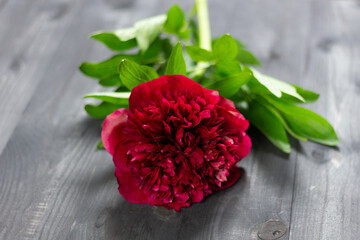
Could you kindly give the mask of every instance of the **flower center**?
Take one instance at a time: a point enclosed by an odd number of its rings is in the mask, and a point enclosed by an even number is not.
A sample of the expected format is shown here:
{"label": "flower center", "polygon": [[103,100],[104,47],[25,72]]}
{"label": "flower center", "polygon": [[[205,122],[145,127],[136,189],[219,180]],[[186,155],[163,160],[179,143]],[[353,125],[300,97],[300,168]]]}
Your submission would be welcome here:
{"label": "flower center", "polygon": [[238,143],[241,136],[237,130],[236,126],[230,126],[225,117],[221,115],[224,110],[221,106],[206,103],[204,99],[198,96],[190,99],[186,98],[185,94],[169,100],[164,98],[158,103],[152,102],[129,114],[129,120],[125,132],[129,138],[128,165],[140,186],[150,197],[151,203],[155,205],[172,204],[187,206],[192,202],[199,202],[214,189],[221,187],[221,183],[226,181],[229,174],[229,170],[240,158],[237,154]]}

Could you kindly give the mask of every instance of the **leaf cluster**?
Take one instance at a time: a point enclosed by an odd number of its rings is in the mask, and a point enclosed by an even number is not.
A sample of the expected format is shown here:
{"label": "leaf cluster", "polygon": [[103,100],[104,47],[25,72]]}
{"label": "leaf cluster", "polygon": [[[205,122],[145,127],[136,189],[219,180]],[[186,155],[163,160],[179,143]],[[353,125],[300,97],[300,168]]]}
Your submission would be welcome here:
{"label": "leaf cluster", "polygon": [[290,153],[289,135],[303,141],[309,140],[331,146],[336,145],[339,141],[333,128],[328,121],[319,115],[298,105],[316,101],[319,94],[279,80],[261,73],[252,67],[261,64],[242,42],[228,34],[223,35],[212,40],[211,50],[202,48],[199,44],[199,33],[196,18],[196,9],[189,14],[185,14],[178,5],[174,5],[166,14],[153,17],[136,22],[133,27],[112,31],[104,31],[93,34],[91,38],[102,43],[116,54],[106,60],[96,63],[83,62],[79,69],[87,76],[97,79],[100,85],[111,88],[112,92],[102,92],[90,94],[84,97],[102,100],[98,105],[85,105],[86,113],[95,118],[104,118],[118,108],[128,107],[128,100],[131,90],[139,84],[156,78],[161,75],[184,75],[198,82],[205,88],[217,90],[223,96],[232,100],[253,126],[259,130],[277,147],[286,153]]}

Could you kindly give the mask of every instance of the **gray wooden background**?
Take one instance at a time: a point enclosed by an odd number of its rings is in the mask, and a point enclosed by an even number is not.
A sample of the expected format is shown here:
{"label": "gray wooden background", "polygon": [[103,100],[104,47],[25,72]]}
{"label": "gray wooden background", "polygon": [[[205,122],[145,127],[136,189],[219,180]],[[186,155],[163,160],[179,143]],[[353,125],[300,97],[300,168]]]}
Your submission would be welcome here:
{"label": "gray wooden background", "polygon": [[285,233],[280,239],[318,240],[359,239],[360,231],[360,93],[360,2],[356,0],[231,0],[221,1],[209,0],[213,36],[230,33],[244,41],[263,63],[261,71],[321,93],[319,101],[309,107],[326,117],[336,129],[341,142],[338,148],[331,148],[312,143],[292,140],[293,148],[290,156],[281,153],[255,131],[249,131],[256,140],[251,154],[240,163],[246,174],[231,188],[211,195],[204,201],[178,213],[161,208],[127,203],[118,193],[111,156],[104,151],[95,151],[100,131],[100,122],[89,118],[83,110],[84,101],[81,96],[100,89],[94,80],[85,77],[76,69],[83,60],[96,61],[109,57],[110,52],[101,44],[87,38],[90,33],[100,29],[112,29],[130,26],[135,20],[165,12],[175,1],[187,11],[192,6],[192,0],[0,0],[0,239],[235,239],[275,239]]}

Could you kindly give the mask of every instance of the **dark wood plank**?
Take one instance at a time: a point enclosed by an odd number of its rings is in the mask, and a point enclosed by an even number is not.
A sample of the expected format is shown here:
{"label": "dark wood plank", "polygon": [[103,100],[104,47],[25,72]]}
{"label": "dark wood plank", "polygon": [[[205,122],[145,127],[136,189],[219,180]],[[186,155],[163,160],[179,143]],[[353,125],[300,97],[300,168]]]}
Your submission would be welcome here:
{"label": "dark wood plank", "polygon": [[[19,71],[26,54],[19,53],[25,51],[25,42],[30,32],[26,30],[25,26],[36,26],[40,27],[40,24],[34,24],[37,0],[32,3],[29,1],[22,3],[18,1],[2,1],[0,4],[0,40],[1,44],[0,65],[1,72],[0,83],[0,89],[6,89],[6,91],[0,91],[0,110],[2,114],[0,121],[0,132],[2,137],[0,139],[0,153],[1,153],[16,124],[17,120],[16,119],[20,116],[23,109],[19,109],[18,105],[26,105],[29,98],[28,94],[22,88],[24,84],[24,79],[18,79],[15,72]],[[22,40],[23,44],[16,43]],[[17,97],[20,92],[22,97]],[[31,38],[27,40],[31,43]],[[24,38],[21,37],[23,34]]]}
{"label": "dark wood plank", "polygon": [[0,153],[1,153],[13,131],[41,78],[44,78],[44,72],[48,69],[48,64],[53,58],[54,53],[65,36],[68,26],[72,24],[77,13],[81,7],[83,7],[82,1],[66,1],[54,0],[50,1],[38,0],[32,1],[11,1],[4,3],[0,16],[0,40],[1,44],[0,65],[0,90],[0,110],[1,114],[0,123]]}
{"label": "dark wood plank", "polygon": [[[37,20],[39,27],[31,30],[36,30],[33,37],[30,33],[22,35],[21,47],[25,54],[20,57],[21,62],[26,56],[27,64],[23,64],[18,74],[12,75],[3,82],[1,94],[8,101],[1,101],[2,105],[1,111],[4,117],[8,118],[1,127],[2,138],[8,132],[14,121],[21,119],[9,143],[0,158],[1,184],[0,189],[1,193],[0,202],[2,213],[0,219],[0,239],[11,239],[36,238],[39,233],[37,229],[42,218],[44,209],[51,210],[46,208],[51,193],[55,189],[46,189],[47,185],[55,175],[53,166],[64,151],[63,147],[69,136],[64,135],[61,131],[56,130],[58,124],[65,120],[57,117],[52,113],[62,98],[72,91],[64,89],[73,75],[77,72],[77,66],[90,47],[90,43],[80,44],[70,44],[87,37],[88,33],[100,27],[96,17],[91,17],[96,10],[94,6],[80,15],[82,11],[83,1],[69,2],[69,11],[66,19],[57,25],[48,22],[48,13],[43,14],[40,10],[49,4],[40,5],[37,9],[39,16]],[[82,94],[86,91],[90,91],[89,86],[92,82],[88,80],[83,83],[82,88],[77,88],[78,94]],[[22,117],[21,113],[28,102],[18,100],[31,97],[33,91],[37,92]],[[35,39],[28,39],[28,45],[25,39],[30,36]],[[77,111],[82,108],[68,108]],[[37,84],[41,83],[37,90],[35,90]],[[12,84],[12,88],[7,88],[8,84]],[[6,54],[9,49],[2,49]],[[74,117],[70,115],[66,117]]]}
{"label": "dark wood plank", "polygon": [[358,66],[360,59],[360,35],[358,23],[360,22],[360,4],[355,1],[334,1],[325,3],[314,1],[312,5],[309,36],[307,41],[308,49],[308,61],[303,76],[303,84],[316,89],[322,94],[318,103],[311,106],[316,111],[327,117],[336,129],[341,141],[339,148],[329,148],[311,143],[301,143],[302,153],[298,154],[291,224],[291,234],[290,239],[358,239],[360,232],[360,175],[359,148],[360,130],[358,124],[360,117],[360,110],[359,82],[360,70]]}

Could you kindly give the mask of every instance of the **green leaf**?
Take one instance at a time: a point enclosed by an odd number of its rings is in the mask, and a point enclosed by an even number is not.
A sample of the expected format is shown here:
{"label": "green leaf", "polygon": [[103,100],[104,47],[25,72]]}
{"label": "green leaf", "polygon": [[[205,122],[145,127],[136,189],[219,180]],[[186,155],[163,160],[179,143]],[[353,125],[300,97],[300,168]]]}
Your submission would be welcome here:
{"label": "green leaf", "polygon": [[196,19],[191,18],[189,22],[189,25],[192,37],[195,45],[198,46],[199,46],[199,35],[198,26],[195,20]]}
{"label": "green leaf", "polygon": [[[320,94],[304,89],[298,86],[290,84],[296,89],[296,91],[297,93],[302,96],[302,97],[305,101],[305,103],[307,103],[315,102],[318,98],[319,98]],[[289,98],[283,100],[288,100],[292,102],[300,103],[304,103],[290,96],[286,96]]]}
{"label": "green leaf", "polygon": [[241,69],[239,62],[235,60],[222,60],[224,61],[217,62],[215,65],[215,74],[214,72],[215,79],[221,79],[232,75],[238,73],[242,72]]}
{"label": "green leaf", "polygon": [[162,42],[162,51],[164,55],[164,58],[167,59],[170,57],[173,47],[172,44],[171,44],[169,39],[163,39]]}
{"label": "green leaf", "polygon": [[250,78],[251,77],[250,73],[244,72],[236,74],[235,74],[218,81],[212,83],[206,86],[208,88],[213,89],[219,91],[220,95],[226,98],[229,98],[238,92],[242,85],[246,84],[246,83]]}
{"label": "green leaf", "polygon": [[245,49],[246,47],[246,45],[244,43],[237,39],[234,39],[236,42],[239,49]]}
{"label": "green leaf", "polygon": [[241,109],[241,111],[250,122],[253,125],[265,135],[269,141],[273,143],[277,147],[281,150],[286,153],[290,153],[291,149],[290,150],[290,145],[285,129],[280,118],[270,110],[258,102],[256,101],[251,101],[249,105],[248,109]]}
{"label": "green leaf", "polygon": [[133,28],[129,28],[125,29],[121,29],[114,32],[98,32],[90,36],[92,38],[103,43],[110,49],[116,51],[122,51],[127,50],[133,48],[137,46],[137,42],[135,38],[135,34],[136,30]]}
{"label": "green leaf", "polygon": [[97,105],[93,105],[89,104],[85,105],[84,109],[91,117],[100,119],[104,118],[108,115],[112,113],[116,110],[122,107],[122,106],[110,103],[104,102],[100,103],[102,104]]}
{"label": "green leaf", "polygon": [[180,42],[178,42],[175,46],[171,54],[166,67],[164,75],[186,75],[186,65],[183,57],[182,50],[182,46]]}
{"label": "green leaf", "polygon": [[296,138],[303,141],[307,141],[307,138],[302,136],[301,136],[292,130],[289,126],[285,120],[281,115],[277,109],[276,109],[270,104],[266,101],[264,101],[262,97],[258,97],[257,99],[259,102],[260,103],[275,115],[277,116],[279,120],[281,120],[282,123],[287,132],[295,138]]}
{"label": "green leaf", "polygon": [[121,84],[120,77],[119,79],[119,74],[117,73],[113,75],[112,75],[102,78],[99,80],[99,84],[105,87],[107,87],[120,86]]}
{"label": "green leaf", "polygon": [[239,49],[237,56],[238,57],[236,57],[239,62],[243,64],[254,65],[261,65],[261,64],[252,53],[244,49]]}
{"label": "green leaf", "polygon": [[[287,87],[295,89],[297,94],[301,96],[300,99],[297,97],[290,95],[285,92],[281,92],[281,94],[280,98],[277,96],[275,97],[275,94],[268,90],[268,88],[260,83],[259,81],[255,79],[251,79],[248,83],[249,88],[250,88],[252,93],[257,93],[263,96],[265,95],[270,96],[272,96],[283,101],[294,103],[309,103],[313,102],[317,100],[319,96],[319,94],[308,90],[306,90],[295,85],[289,84],[283,82],[281,83],[287,85]],[[244,71],[248,72],[252,72],[251,69],[246,66],[244,66]],[[277,80],[277,82],[282,82],[279,80]]]}
{"label": "green leaf", "polygon": [[165,23],[164,26],[164,30],[167,32],[172,33],[176,33],[180,32],[180,31],[183,26],[185,22],[185,16],[183,12],[179,6],[177,5],[173,5],[169,10],[167,14],[167,18]]}
{"label": "green leaf", "polygon": [[316,142],[326,145],[333,146],[338,144],[339,140],[333,128],[328,121],[319,115],[307,109],[286,102],[280,101],[276,101],[271,98],[267,97],[266,100],[277,109],[278,109],[281,115],[286,122],[288,126],[292,131],[298,135],[309,139]]}
{"label": "green leaf", "polygon": [[144,82],[146,82],[159,77],[158,76],[158,75],[154,69],[150,67],[146,66],[142,66],[132,61],[128,60],[124,60],[120,63],[119,70],[120,78],[123,84],[130,90],[131,90],[138,85]]}
{"label": "green leaf", "polygon": [[118,74],[118,70],[120,62],[124,59],[136,60],[136,56],[134,55],[128,55],[120,54],[114,56],[107,60],[97,63],[91,63],[85,62],[80,65],[79,69],[87,76],[100,79],[109,77]]}
{"label": "green leaf", "polygon": [[95,92],[97,93],[92,93],[85,96],[83,97],[86,98],[93,98],[101,100],[105,102],[111,103],[123,106],[125,107],[128,106],[128,100],[130,96],[130,92]]}
{"label": "green leaf", "polygon": [[187,46],[185,47],[186,51],[192,59],[196,62],[208,62],[213,60],[213,54],[207,50],[201,48],[196,46]]}
{"label": "green leaf", "polygon": [[136,39],[139,46],[142,51],[146,51],[152,42],[158,37],[161,32],[163,28],[163,26],[166,20],[166,15],[159,15],[150,18],[144,19],[135,23],[136,35]]}
{"label": "green leaf", "polygon": [[103,144],[102,140],[100,140],[97,146],[97,149],[100,150],[105,149]]}
{"label": "green leaf", "polygon": [[232,37],[231,35],[227,34],[225,34],[219,38],[214,42],[214,46],[213,53],[215,57],[218,61],[225,59],[235,59],[238,53],[238,47],[236,42]]}
{"label": "green leaf", "polygon": [[133,39],[137,38],[136,37],[136,28],[132,28],[134,27],[130,28],[126,28],[117,30],[113,33],[122,41],[127,41]]}
{"label": "green leaf", "polygon": [[282,96],[282,92],[294,97],[298,99],[303,102],[305,102],[304,98],[300,95],[297,93],[296,88],[291,85],[284,82],[278,80],[274,78],[263,74],[254,69],[251,69],[256,80],[266,88],[274,95],[279,98]]}
{"label": "green leaf", "polygon": [[163,49],[163,45],[165,40],[159,39],[161,38],[157,38],[149,47],[149,48],[144,52],[140,50],[137,55],[137,62],[141,62],[141,64],[152,64],[158,61],[158,57],[160,53],[161,53]]}
{"label": "green leaf", "polygon": [[116,92],[129,92],[129,89],[128,88],[124,86],[121,86],[117,88],[113,91]]}
{"label": "green leaf", "polygon": [[184,39],[186,40],[190,39],[191,34],[191,30],[189,29],[184,29],[177,33],[178,38]]}

